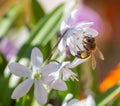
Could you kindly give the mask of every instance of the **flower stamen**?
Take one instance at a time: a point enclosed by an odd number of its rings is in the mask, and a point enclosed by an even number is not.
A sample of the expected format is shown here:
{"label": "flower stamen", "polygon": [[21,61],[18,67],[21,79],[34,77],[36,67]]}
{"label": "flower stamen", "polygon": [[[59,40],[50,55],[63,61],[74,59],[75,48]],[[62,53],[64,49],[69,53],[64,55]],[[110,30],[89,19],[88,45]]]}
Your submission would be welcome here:
{"label": "flower stamen", "polygon": [[42,74],[40,73],[36,73],[34,76],[34,80],[37,80],[41,78],[42,76]]}

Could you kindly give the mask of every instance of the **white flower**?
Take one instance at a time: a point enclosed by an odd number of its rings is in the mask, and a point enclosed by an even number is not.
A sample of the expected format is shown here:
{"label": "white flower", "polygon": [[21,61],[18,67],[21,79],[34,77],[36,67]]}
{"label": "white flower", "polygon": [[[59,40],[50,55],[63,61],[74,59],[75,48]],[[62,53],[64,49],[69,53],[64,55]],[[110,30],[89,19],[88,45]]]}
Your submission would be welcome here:
{"label": "white flower", "polygon": [[11,63],[9,66],[9,70],[10,68],[11,73],[15,74],[16,76],[23,77],[27,78],[27,79],[17,86],[13,92],[12,96],[10,96],[14,99],[20,98],[21,97],[25,95],[30,89],[33,84],[34,84],[34,95],[37,100],[38,103],[41,104],[45,104],[47,100],[47,97],[48,93],[44,85],[45,85],[45,84],[47,80],[45,79],[49,79],[47,77],[50,72],[56,70],[56,64],[49,64],[43,67],[42,68],[43,58],[41,51],[37,48],[33,48],[31,55],[31,62],[32,68],[31,70],[24,66],[18,63]]}
{"label": "white flower", "polygon": [[[96,37],[98,34],[98,32],[92,28],[90,28],[93,24],[93,22],[81,22],[75,25],[72,25],[72,21],[74,18],[77,12],[77,10],[74,10],[68,18],[68,20],[67,21],[63,21],[61,25],[60,30],[61,35],[63,35],[63,37],[60,42],[58,46],[59,53],[61,54],[65,52],[66,46],[66,44],[69,48],[70,49],[70,53],[74,56],[77,54],[77,50],[78,51],[86,49],[83,46],[83,39],[85,36]],[[84,62],[89,58],[85,59],[81,59],[75,58],[74,62],[75,62],[78,64],[74,66],[76,66]]]}
{"label": "white flower", "polygon": [[[69,100],[73,97],[69,94],[68,94],[62,104],[62,106],[96,106],[95,102],[92,96],[90,95],[88,95],[86,99],[79,101],[81,100],[75,99]],[[70,100],[69,102],[67,101]],[[70,96],[72,97],[69,97]]]}
{"label": "white flower", "polygon": [[[72,36],[71,36],[67,39],[67,43],[69,46],[70,51],[73,56],[77,55],[77,52],[79,51],[83,51],[87,50],[85,49],[83,44],[83,40],[85,36],[91,37],[95,37],[99,34],[93,29],[88,27],[87,27],[83,28],[83,30],[79,33],[77,33]],[[76,57],[75,58],[71,64],[72,64],[72,67],[69,68],[73,68],[86,61],[90,56],[88,57],[83,59]]]}
{"label": "white flower", "polygon": [[67,80],[70,78],[74,80],[74,79],[77,80],[77,77],[76,79],[77,75],[73,72],[72,71],[70,68],[70,65],[72,68],[72,64],[68,61],[65,62],[63,62],[59,64],[59,69],[56,71],[59,71],[62,77],[62,79],[66,81]]}
{"label": "white flower", "polygon": [[70,65],[71,67],[70,62],[66,61],[68,62],[63,62],[56,65],[58,66],[57,71],[53,72],[50,74],[49,75],[49,84],[51,88],[58,90],[66,90],[67,88],[67,87],[64,81],[68,80],[70,78],[74,80],[74,79],[78,81],[77,77],[76,79],[77,75],[73,72],[71,72],[73,71],[69,69],[69,67]]}
{"label": "white flower", "polygon": [[68,93],[63,102],[62,101],[62,106],[67,106],[68,102],[73,96],[71,93]]}
{"label": "white flower", "polygon": [[70,44],[74,42],[71,42],[73,38],[74,39],[78,39],[79,37],[79,41],[81,44],[81,41],[83,37],[83,36],[87,35],[87,36],[91,35],[90,36],[94,37],[98,35],[98,32],[95,30],[91,28],[90,28],[93,24],[93,22],[81,22],[75,25],[72,25],[72,22],[75,17],[75,16],[78,11],[79,10],[74,10],[74,12],[73,10],[67,20],[62,22],[60,29],[60,34],[63,35],[64,35],[60,42],[58,46],[58,49],[60,53],[63,53],[65,50],[66,45],[68,45],[70,47],[70,51],[72,55],[76,55],[75,54],[73,51],[72,49],[71,51],[71,46]]}

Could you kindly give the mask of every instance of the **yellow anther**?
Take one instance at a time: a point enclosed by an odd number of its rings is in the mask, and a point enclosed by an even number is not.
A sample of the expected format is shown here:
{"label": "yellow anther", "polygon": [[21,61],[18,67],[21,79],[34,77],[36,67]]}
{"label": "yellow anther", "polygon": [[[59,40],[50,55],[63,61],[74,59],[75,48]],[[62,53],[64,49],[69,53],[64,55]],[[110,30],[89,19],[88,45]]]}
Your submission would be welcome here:
{"label": "yellow anther", "polygon": [[36,73],[34,76],[35,81],[36,80],[40,79],[42,75],[40,73]]}
{"label": "yellow anther", "polygon": [[82,53],[81,54],[81,58],[87,58],[88,56],[89,55],[85,52],[84,52]]}

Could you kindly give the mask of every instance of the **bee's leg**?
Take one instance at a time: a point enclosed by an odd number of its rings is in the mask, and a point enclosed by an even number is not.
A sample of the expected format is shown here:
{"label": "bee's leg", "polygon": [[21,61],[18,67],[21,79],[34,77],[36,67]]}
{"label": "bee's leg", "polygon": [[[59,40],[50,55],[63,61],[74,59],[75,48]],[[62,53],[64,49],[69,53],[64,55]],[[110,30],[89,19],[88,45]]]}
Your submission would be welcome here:
{"label": "bee's leg", "polygon": [[88,51],[77,51],[77,53],[76,57],[83,59],[84,59],[90,56],[90,52]]}
{"label": "bee's leg", "polygon": [[81,55],[84,51],[77,51],[77,55],[76,53],[75,57],[82,58]]}
{"label": "bee's leg", "polygon": [[80,54],[84,51],[77,51],[77,55],[82,55]]}
{"label": "bee's leg", "polygon": [[76,54],[78,55],[74,55],[76,56],[74,57],[81,58],[80,55]]}

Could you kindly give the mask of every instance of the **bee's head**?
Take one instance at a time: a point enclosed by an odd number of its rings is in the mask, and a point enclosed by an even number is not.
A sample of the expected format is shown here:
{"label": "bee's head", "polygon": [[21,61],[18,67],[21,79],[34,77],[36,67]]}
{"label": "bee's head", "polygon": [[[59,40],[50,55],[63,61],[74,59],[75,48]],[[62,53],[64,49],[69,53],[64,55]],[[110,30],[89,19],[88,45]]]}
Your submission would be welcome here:
{"label": "bee's head", "polygon": [[89,43],[94,43],[95,42],[95,38],[93,37],[85,36],[85,41]]}

